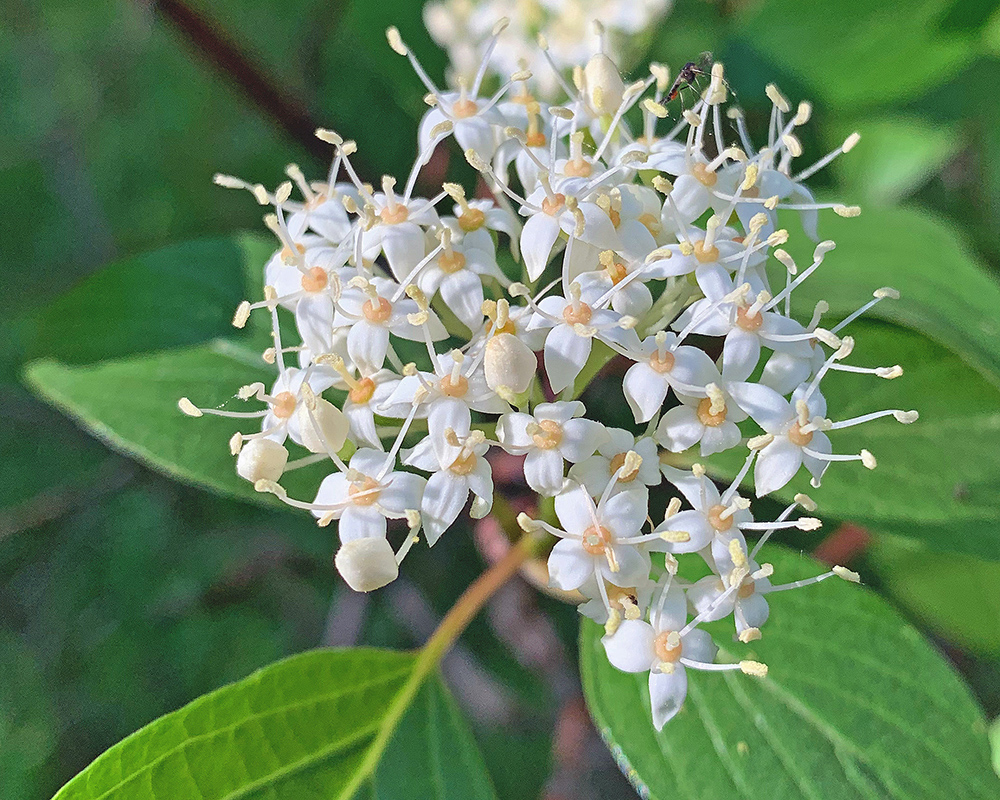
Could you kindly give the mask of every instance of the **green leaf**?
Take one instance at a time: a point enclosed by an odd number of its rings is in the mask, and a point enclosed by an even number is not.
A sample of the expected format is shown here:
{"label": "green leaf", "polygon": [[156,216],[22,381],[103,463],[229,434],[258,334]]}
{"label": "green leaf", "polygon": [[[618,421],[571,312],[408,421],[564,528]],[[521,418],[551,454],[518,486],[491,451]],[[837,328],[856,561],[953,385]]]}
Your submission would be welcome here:
{"label": "green leaf", "polygon": [[[1000,782],[990,767],[986,723],[964,684],[938,653],[878,597],[862,588],[832,579],[816,586],[775,595],[762,639],[749,645],[733,644],[730,626],[715,638],[721,645],[719,662],[751,658],[770,664],[769,677],[760,680],[737,672],[699,673],[689,669],[689,691],[683,710],[657,735],[651,723],[646,675],[622,674],[608,664],[600,639],[602,628],[586,620],[581,633],[581,670],[586,698],[595,721],[626,774],[653,799],[715,800],[726,796],[749,800],[892,797],[901,800],[938,800],[943,797],[997,798]],[[777,547],[764,551],[776,569],[776,581],[792,580],[823,571],[820,564]]]}
{"label": "green leaf", "polygon": [[1000,654],[1000,629],[996,622],[1000,617],[1000,563],[957,554],[933,552],[908,540],[880,535],[866,553],[866,564],[878,577],[882,592],[939,636],[968,650],[986,655]]}
{"label": "green leaf", "polygon": [[[225,407],[245,411],[247,407],[232,396],[238,387],[258,380],[270,385],[275,376],[255,353],[221,338],[206,345],[90,365],[71,366],[47,359],[30,364],[24,378],[36,393],[60,409],[111,447],[136,458],[177,479],[222,493],[260,502],[267,499],[235,474],[235,463],[226,442],[241,426],[246,432],[256,420],[236,420],[210,416],[193,419],[182,414],[177,407],[178,398],[189,395],[201,407]],[[315,490],[318,481],[312,468],[289,472],[287,484],[291,495]]]}
{"label": "green leaf", "polygon": [[1000,718],[994,720],[990,728],[989,734],[992,750],[992,762],[995,771],[1000,775]]}
{"label": "green leaf", "polygon": [[802,3],[795,0],[766,0],[752,5],[734,29],[742,39],[778,64],[804,79],[817,96],[840,108],[878,105],[909,98],[948,79],[973,56],[974,31],[940,33],[937,28],[950,4],[947,0],[917,0],[906,5],[905,11],[892,5],[856,0],[842,0],[838,3]]}
{"label": "green leaf", "polygon": [[838,146],[855,130],[861,132],[862,138],[847,157],[836,159],[833,167],[845,186],[845,196],[864,204],[886,205],[896,203],[916,191],[947,163],[961,147],[961,141],[952,127],[935,125],[917,117],[893,116],[855,120],[847,124],[831,121],[824,137],[831,149]]}
{"label": "green leaf", "polygon": [[140,800],[169,797],[196,797],[206,800],[258,797],[281,799],[375,797],[412,798],[494,797],[482,760],[448,692],[436,676],[417,693],[416,654],[366,649],[312,651],[274,664],[239,682],[210,693],[148,725],[103,754],[56,795],[57,800]]}
{"label": "green leaf", "polygon": [[[845,419],[885,408],[918,409],[921,419],[910,425],[902,425],[890,417],[830,433],[835,453],[856,453],[866,447],[879,459],[877,468],[870,472],[857,463],[831,465],[818,489],[809,488],[806,474],[800,474],[776,495],[789,501],[797,491],[807,492],[819,505],[819,515],[871,526],[875,530],[921,540],[933,550],[950,550],[1000,561],[1000,509],[995,502],[1000,485],[1000,393],[949,351],[914,332],[881,323],[857,321],[850,327],[857,340],[851,363],[868,366],[902,364],[906,373],[891,382],[866,375],[829,373],[822,384],[832,419]],[[732,479],[742,463],[743,455],[735,451],[708,459],[706,464],[716,476]]]}
{"label": "green leaf", "polygon": [[109,264],[38,312],[31,321],[36,331],[28,348],[28,358],[52,357],[68,363],[84,363],[205,342],[220,336],[236,334],[231,325],[234,310],[245,297],[259,295],[263,279],[263,267],[274,248],[266,238],[253,234],[238,234],[232,237],[194,240]]}
{"label": "green leaf", "polygon": [[[844,219],[828,213],[820,219],[820,236],[837,242],[837,249],[828,255],[822,266],[795,291],[793,311],[807,316],[818,299],[830,302],[830,320],[844,317],[872,298],[872,290],[888,284],[901,292],[900,301],[882,300],[867,316],[889,320],[918,331],[950,348],[1000,387],[1000,285],[970,253],[963,240],[949,225],[923,212],[904,208],[871,208],[856,218]],[[787,248],[801,266],[811,263],[811,247],[801,236],[791,239]]]}

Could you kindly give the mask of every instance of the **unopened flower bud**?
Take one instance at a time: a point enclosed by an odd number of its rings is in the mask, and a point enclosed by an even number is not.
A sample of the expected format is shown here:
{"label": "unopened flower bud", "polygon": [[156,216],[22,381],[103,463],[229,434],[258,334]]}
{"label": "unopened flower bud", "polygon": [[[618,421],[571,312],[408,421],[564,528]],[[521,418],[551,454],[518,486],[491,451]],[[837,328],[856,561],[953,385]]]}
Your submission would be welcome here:
{"label": "unopened flower bud", "polygon": [[614,63],[608,56],[602,53],[597,53],[589,60],[584,70],[584,74],[587,97],[591,107],[596,111],[602,114],[614,114],[622,102],[624,93],[626,88],[618,70]]}
{"label": "unopened flower bud", "polygon": [[349,432],[349,423],[341,410],[328,401],[316,397],[314,408],[310,409],[307,403],[300,403],[296,411],[303,445],[313,453],[338,452],[343,446]]}
{"label": "unopened flower bud", "polygon": [[495,392],[504,387],[513,394],[521,394],[527,390],[537,369],[537,361],[533,352],[513,334],[501,333],[491,338],[486,347],[484,366],[487,385]]}
{"label": "unopened flower bud", "polygon": [[345,541],[335,556],[335,566],[348,585],[355,591],[368,592],[383,587],[398,577],[398,566],[392,547],[386,539],[381,537],[372,537]]}
{"label": "unopened flower bud", "polygon": [[263,479],[269,481],[277,482],[281,477],[288,459],[288,451],[283,445],[271,439],[265,438],[259,438],[247,441],[239,452],[236,467],[239,476],[255,484],[259,480]]}

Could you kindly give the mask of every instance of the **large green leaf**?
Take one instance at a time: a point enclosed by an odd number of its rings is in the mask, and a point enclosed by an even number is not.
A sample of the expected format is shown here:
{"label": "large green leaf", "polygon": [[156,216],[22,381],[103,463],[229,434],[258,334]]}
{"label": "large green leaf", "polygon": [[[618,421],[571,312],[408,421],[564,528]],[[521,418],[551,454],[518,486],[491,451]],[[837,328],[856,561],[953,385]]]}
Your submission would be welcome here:
{"label": "large green leaf", "polygon": [[260,797],[280,799],[333,798],[382,797],[444,800],[453,797],[492,798],[494,794],[480,755],[446,688],[436,675],[417,692],[422,675],[414,671],[418,658],[415,654],[369,649],[311,651],[272,665],[157,720],[107,751],[56,795],[59,800],[141,800],[192,797],[208,800]]}
{"label": "large green leaf", "polygon": [[[732,642],[732,629],[717,637],[721,661],[755,658],[770,665],[768,678],[759,679],[732,672],[721,674],[689,672],[689,692],[683,709],[658,735],[651,725],[646,675],[621,674],[608,664],[600,639],[602,629],[587,621],[581,633],[581,668],[586,698],[596,722],[628,776],[652,798],[696,800],[736,797],[752,800],[882,798],[938,800],[943,797],[994,798],[1000,794],[1000,781],[990,768],[985,719],[953,669],[913,629],[872,592],[837,580],[774,596],[762,639],[748,646]],[[764,553],[775,565],[777,580],[796,579],[823,571],[820,564],[776,547]]]}
{"label": "large green leaf", "polygon": [[866,566],[878,576],[881,591],[944,640],[957,644],[970,651],[993,656],[1000,654],[1000,627],[996,624],[1000,616],[1000,563],[952,553],[935,553],[917,544],[894,537],[880,536],[866,554]]}
{"label": "large green leaf", "polygon": [[[270,384],[276,375],[255,353],[224,339],[194,347],[90,365],[70,366],[48,359],[35,362],[26,369],[25,379],[34,390],[110,446],[143,461],[177,479],[242,498],[261,500],[250,484],[237,476],[227,442],[236,430],[250,431],[256,420],[235,420],[212,416],[190,419],[177,410],[177,400],[185,395],[204,408],[224,405],[233,411],[251,408],[233,397],[239,387],[257,380]],[[292,494],[317,486],[311,468],[289,473],[288,489]]]}
{"label": "large green leaf", "polygon": [[263,235],[239,234],[232,237],[193,240],[109,264],[39,311],[30,322],[36,330],[28,349],[28,358],[52,357],[71,364],[117,358],[132,354],[200,343],[220,336],[235,334],[231,322],[235,308],[245,297],[260,295],[263,278],[263,268],[274,247]]}
{"label": "large green leaf", "polygon": [[[856,453],[866,447],[878,458],[878,467],[870,472],[857,463],[830,465],[820,488],[812,489],[803,473],[776,494],[789,501],[796,492],[807,492],[819,505],[819,515],[869,525],[875,530],[921,540],[932,549],[955,551],[1000,561],[1000,509],[995,502],[1000,486],[1000,393],[953,354],[917,333],[883,323],[857,321],[850,329],[858,340],[850,363],[869,365],[904,365],[905,375],[892,381],[847,373],[829,373],[822,383],[831,419],[843,419],[886,408],[919,409],[921,419],[907,426],[888,418],[830,433],[835,452]],[[743,456],[735,451],[708,459],[706,464],[719,478],[732,478],[741,465]]]}
{"label": "large green leaf", "polygon": [[973,31],[938,30],[952,0],[915,0],[902,9],[893,5],[862,0],[842,0],[837,3],[802,3],[795,0],[767,0],[752,4],[735,29],[742,39],[777,63],[803,79],[817,96],[838,107],[872,106],[911,97],[945,81],[972,58]]}
{"label": "large green leaf", "polygon": [[[989,275],[984,266],[971,255],[965,243],[949,225],[922,212],[905,208],[863,208],[860,217],[847,219],[828,214],[820,219],[820,236],[836,241],[837,249],[827,255],[823,265],[795,291],[793,311],[808,315],[815,301],[822,299],[830,303],[830,320],[841,319],[872,298],[873,289],[889,285],[902,292],[899,301],[883,300],[868,314],[915,329],[950,348],[1000,386],[1000,284]],[[811,263],[811,244],[801,236],[795,236],[787,247],[801,265]],[[783,219],[794,232],[794,222]]]}

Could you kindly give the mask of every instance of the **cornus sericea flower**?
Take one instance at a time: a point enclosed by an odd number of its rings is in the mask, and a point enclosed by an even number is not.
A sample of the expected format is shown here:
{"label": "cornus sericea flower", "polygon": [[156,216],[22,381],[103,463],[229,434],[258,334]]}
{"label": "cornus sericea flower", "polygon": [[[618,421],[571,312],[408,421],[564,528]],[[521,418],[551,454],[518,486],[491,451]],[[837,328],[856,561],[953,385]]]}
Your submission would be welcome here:
{"label": "cornus sericea flower", "polygon": [[[323,181],[310,182],[294,164],[276,188],[218,175],[217,184],[250,192],[268,211],[265,223],[275,237],[275,252],[263,269],[263,297],[239,304],[233,324],[242,329],[251,314],[266,316],[274,340],[261,356],[274,380],[230,389],[232,398],[211,408],[183,397],[179,408],[191,417],[222,416],[243,427],[228,440],[238,476],[338,531],[335,566],[352,589],[371,592],[396,578],[405,556],[421,541],[431,546],[463,517],[481,518],[497,503],[491,458],[522,458],[523,486],[552,501],[552,510],[520,514],[521,530],[553,536],[547,563],[552,587],[581,595],[580,612],[605,627],[604,644],[611,663],[625,672],[648,672],[653,725],[660,728],[683,704],[690,670],[767,673],[755,660],[715,664],[717,650],[700,623],[731,617],[740,644],[762,637],[771,609],[766,596],[836,577],[856,582],[859,576],[841,567],[808,579],[779,582],[760,550],[775,533],[818,528],[813,500],[788,488],[801,473],[816,486],[829,469],[875,468],[870,451],[838,452],[838,430],[880,420],[914,423],[916,411],[882,408],[849,418],[826,407],[843,372],[892,380],[902,368],[852,364],[851,322],[897,292],[884,287],[846,319],[827,321],[828,302],[799,310],[795,291],[820,270],[833,270],[833,241],[821,241],[801,267],[783,247],[791,234],[777,227],[777,210],[796,210],[815,241],[824,211],[854,217],[857,207],[815,202],[804,181],[855,144],[857,136],[804,169],[794,167],[803,150],[795,131],[811,116],[807,102],[793,107],[774,86],[767,90],[772,109],[765,144],[756,147],[740,111],[729,106],[722,65],[686,93],[688,108],[669,98],[670,70],[660,63],[629,81],[618,72],[614,33],[638,30],[668,4],[579,0],[539,4],[539,18],[496,19],[493,2],[445,2],[427,6],[432,31],[456,57],[453,89],[435,86],[396,29],[388,31],[388,45],[411,62],[430,105],[414,145],[414,161],[401,188],[390,175],[368,183],[353,168],[355,143],[328,129],[316,134],[331,146],[332,166]],[[436,148],[455,147],[482,177],[477,188],[450,183],[429,187],[423,168]],[[308,468],[315,484],[308,497],[291,497],[283,484],[285,473]],[[713,457],[728,450],[743,467],[720,486],[708,477],[723,470]],[[776,518],[762,518],[750,499],[775,495],[787,505]],[[682,568],[697,556],[711,573],[692,583]],[[591,37],[580,23],[597,16],[607,25]],[[546,32],[540,44],[526,32],[540,24]],[[667,510],[654,522],[651,507]]]}

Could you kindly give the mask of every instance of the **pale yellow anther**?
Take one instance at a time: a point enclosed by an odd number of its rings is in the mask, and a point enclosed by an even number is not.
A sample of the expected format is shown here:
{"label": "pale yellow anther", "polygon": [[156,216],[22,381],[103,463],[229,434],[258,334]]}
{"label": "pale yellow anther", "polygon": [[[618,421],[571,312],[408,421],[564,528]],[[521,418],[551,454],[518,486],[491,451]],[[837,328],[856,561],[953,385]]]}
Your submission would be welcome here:
{"label": "pale yellow anther", "polygon": [[747,445],[750,450],[758,450],[770,444],[774,439],[774,435],[767,433],[753,437],[748,440]]}
{"label": "pale yellow anther", "polygon": [[759,628],[753,627],[749,627],[740,632],[739,637],[739,641],[746,644],[761,639],[761,632]]}
{"label": "pale yellow anther", "polygon": [[702,122],[701,117],[690,109],[685,109],[683,113],[683,117],[688,124],[693,127],[701,126]]}
{"label": "pale yellow anther", "polygon": [[696,463],[691,466],[691,469],[693,476],[700,479],[706,475],[706,469],[704,465],[700,463]]}
{"label": "pale yellow anther", "polygon": [[900,297],[900,293],[896,289],[889,287],[883,287],[874,291],[873,296],[878,299],[887,299],[898,300]]}
{"label": "pale yellow anther", "polygon": [[667,530],[660,533],[659,537],[665,541],[671,543],[685,543],[690,541],[691,537],[690,532],[679,530]]}
{"label": "pale yellow anther", "polygon": [[804,125],[809,121],[812,113],[812,105],[807,101],[801,101],[797,108],[796,114],[793,120],[793,124],[797,127]]}
{"label": "pale yellow anther", "polygon": [[548,42],[546,37],[540,31],[537,35],[536,40],[539,47],[542,51],[548,50]]}
{"label": "pale yellow anther", "polygon": [[832,568],[832,572],[838,577],[844,580],[855,583],[860,583],[861,579],[859,574],[842,566],[838,565]]}
{"label": "pale yellow anther", "polygon": [[713,382],[706,385],[706,394],[710,401],[709,413],[713,415],[719,415],[726,411],[725,395],[719,386]]}
{"label": "pale yellow anther", "polygon": [[673,184],[667,179],[661,175],[656,175],[653,179],[652,183],[655,190],[665,195],[670,193],[673,188]]}
{"label": "pale yellow anther", "polygon": [[767,665],[760,662],[749,660],[739,662],[740,670],[745,674],[761,678],[766,677],[768,673],[768,669]]}
{"label": "pale yellow anther", "polygon": [[812,513],[817,510],[818,506],[814,500],[804,493],[798,493],[792,498],[796,503],[806,511]]}
{"label": "pale yellow anther", "polygon": [[666,107],[650,98],[646,98],[642,104],[643,108],[658,118],[662,119],[667,117],[668,113]]}
{"label": "pale yellow anther", "polygon": [[874,470],[877,466],[877,461],[874,455],[866,449],[862,449],[860,453],[861,460],[864,467],[870,470]]}
{"label": "pale yellow anther", "polygon": [[788,241],[789,235],[787,229],[779,229],[770,234],[767,238],[766,241],[769,246],[773,247],[784,244]]}
{"label": "pale yellow anther", "polygon": [[861,212],[860,206],[856,206],[836,205],[833,210],[836,214],[842,217],[851,218],[859,216]]}
{"label": "pale yellow anther", "polygon": [[895,365],[891,367],[883,367],[875,369],[875,373],[878,377],[886,379],[894,379],[901,376],[903,373],[903,368],[899,365]]}
{"label": "pale yellow anther", "polygon": [[773,565],[769,563],[765,563],[757,570],[751,576],[755,581],[770,577],[774,574],[774,569]]}
{"label": "pale yellow anther", "polygon": [[670,71],[668,67],[662,64],[653,62],[649,66],[649,70],[656,80],[656,87],[658,92],[662,93],[666,92],[670,85]]}
{"label": "pale yellow anther", "polygon": [[454,127],[454,123],[449,120],[445,120],[431,127],[430,136],[432,139],[451,132]]}
{"label": "pale yellow anther", "polygon": [[801,517],[796,520],[796,526],[799,530],[806,531],[811,531],[816,530],[822,527],[822,522],[818,518],[812,517]]}
{"label": "pale yellow anther", "polygon": [[822,343],[833,349],[838,349],[841,344],[841,339],[829,330],[817,327],[813,332],[813,336]]}
{"label": "pale yellow anther", "polygon": [[251,304],[247,301],[243,301],[237,308],[232,321],[233,326],[241,330],[245,325],[251,312]]}
{"label": "pale yellow anther", "polygon": [[789,274],[793,276],[796,275],[798,270],[793,258],[784,249],[778,248],[773,251],[774,257],[785,267]]}
{"label": "pale yellow anther", "polygon": [[681,241],[678,246],[680,251],[682,255],[686,256],[690,256],[694,254],[695,250],[694,246],[688,241]]}
{"label": "pale yellow anther", "polygon": [[390,26],[386,31],[386,38],[391,48],[398,54],[404,56],[408,56],[408,50],[403,42],[398,29],[394,26]]}
{"label": "pale yellow anther", "polygon": [[681,499],[675,496],[670,499],[665,512],[664,521],[679,513],[682,505]]}
{"label": "pale yellow anther", "polygon": [[861,137],[858,132],[854,132],[848,136],[841,148],[844,153],[849,152],[859,141]]}
{"label": "pale yellow anther", "polygon": [[415,535],[415,532],[421,527],[422,521],[421,515],[419,511],[415,509],[406,509],[404,512],[406,523],[411,533]]}
{"label": "pale yellow anther", "polygon": [[239,432],[235,432],[229,441],[230,453],[235,456],[241,452],[243,445],[243,435]]}
{"label": "pale yellow anther", "polygon": [[919,413],[915,410],[911,410],[907,411],[894,411],[893,414],[894,418],[899,422],[903,424],[911,424],[919,419]]}
{"label": "pale yellow anther", "polygon": [[259,479],[254,485],[254,489],[259,493],[269,493],[281,498],[288,497],[285,489],[277,482],[265,479]]}
{"label": "pale yellow anther", "polygon": [[729,541],[728,548],[731,559],[736,567],[745,567],[747,563],[747,555],[741,543],[738,539],[734,538]]}
{"label": "pale yellow anther", "polygon": [[203,412],[199,409],[186,397],[181,397],[178,402],[178,407],[185,415],[196,418],[203,416]]}
{"label": "pale yellow anther", "polygon": [[337,146],[341,146],[344,141],[342,137],[334,131],[322,128],[317,128],[314,133],[315,136],[322,141]]}
{"label": "pale yellow anther", "polygon": [[744,177],[740,187],[741,192],[746,192],[756,185],[759,174],[759,166],[755,163],[751,163],[747,165]]}
{"label": "pale yellow anther", "polygon": [[529,70],[520,70],[512,74],[510,80],[513,82],[521,82],[530,80],[534,74]]}
{"label": "pale yellow anther", "polygon": [[568,108],[560,106],[551,106],[548,110],[551,115],[564,120],[572,120],[574,116],[573,112]]}
{"label": "pale yellow anther", "polygon": [[775,84],[771,83],[766,86],[765,91],[766,95],[771,101],[783,113],[788,113],[791,108],[789,102],[781,93]]}
{"label": "pale yellow anther", "polygon": [[802,153],[802,149],[801,142],[793,134],[789,133],[781,137],[782,142],[787,149],[790,155],[794,158],[800,157]]}
{"label": "pale yellow anther", "polygon": [[766,209],[770,210],[774,210],[777,206],[780,201],[780,197],[777,195],[773,195],[765,200],[763,204]]}
{"label": "pale yellow anther", "polygon": [[610,608],[608,611],[608,618],[605,624],[605,635],[609,636],[613,636],[620,626],[622,619],[620,612],[615,608]]}

